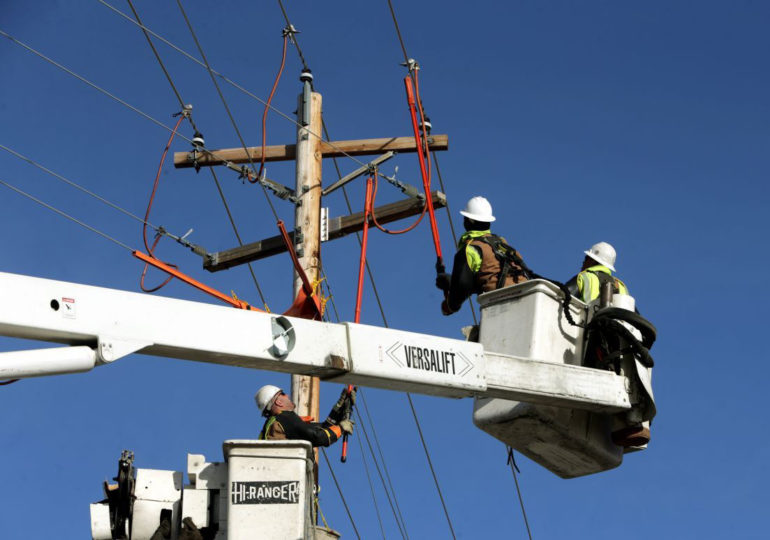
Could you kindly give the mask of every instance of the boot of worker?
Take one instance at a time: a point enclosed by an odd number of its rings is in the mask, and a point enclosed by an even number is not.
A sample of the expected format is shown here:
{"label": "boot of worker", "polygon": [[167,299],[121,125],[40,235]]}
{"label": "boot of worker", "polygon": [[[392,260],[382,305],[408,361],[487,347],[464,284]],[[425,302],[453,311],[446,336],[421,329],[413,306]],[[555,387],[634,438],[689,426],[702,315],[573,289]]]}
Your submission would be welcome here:
{"label": "boot of worker", "polygon": [[627,426],[612,432],[611,436],[613,443],[624,448],[637,447],[644,447],[649,443],[651,436],[648,422],[644,422],[644,423],[632,426]]}

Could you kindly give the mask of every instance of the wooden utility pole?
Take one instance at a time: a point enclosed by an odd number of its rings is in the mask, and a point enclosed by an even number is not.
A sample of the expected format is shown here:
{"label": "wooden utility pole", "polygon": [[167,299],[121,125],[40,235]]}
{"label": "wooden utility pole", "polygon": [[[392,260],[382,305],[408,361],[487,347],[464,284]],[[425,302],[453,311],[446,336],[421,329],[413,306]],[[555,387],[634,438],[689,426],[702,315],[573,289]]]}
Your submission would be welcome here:
{"label": "wooden utility pole", "polygon": [[[322,130],[322,95],[312,91],[311,83],[312,77],[309,72],[303,72],[300,79],[303,83],[303,91],[299,97],[296,154],[296,195],[299,199],[295,211],[294,243],[300,263],[311,283],[317,282],[320,274],[320,232],[322,185],[322,155],[319,148],[321,140],[319,136]],[[320,421],[319,410],[320,378],[292,374],[292,397],[295,402],[297,415],[310,416],[316,421]],[[295,271],[294,276],[294,298],[300,292],[303,283]]]}

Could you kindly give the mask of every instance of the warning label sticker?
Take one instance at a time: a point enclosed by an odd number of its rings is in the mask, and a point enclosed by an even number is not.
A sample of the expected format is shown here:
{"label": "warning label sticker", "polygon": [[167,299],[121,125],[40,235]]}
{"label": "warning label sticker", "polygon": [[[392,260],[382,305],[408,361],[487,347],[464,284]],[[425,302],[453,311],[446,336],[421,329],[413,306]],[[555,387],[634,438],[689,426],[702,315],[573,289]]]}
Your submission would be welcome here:
{"label": "warning label sticker", "polygon": [[66,318],[76,318],[76,306],[74,298],[69,298],[63,297],[61,302],[62,310],[62,315]]}

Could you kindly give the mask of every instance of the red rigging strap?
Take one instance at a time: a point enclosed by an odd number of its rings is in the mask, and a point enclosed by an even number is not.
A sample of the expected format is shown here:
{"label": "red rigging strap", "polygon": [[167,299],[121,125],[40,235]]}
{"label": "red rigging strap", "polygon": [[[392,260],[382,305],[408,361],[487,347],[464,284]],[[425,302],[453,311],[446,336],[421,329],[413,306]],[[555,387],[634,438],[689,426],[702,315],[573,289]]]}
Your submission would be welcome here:
{"label": "red rigging strap", "polygon": [[423,185],[425,193],[427,210],[430,218],[431,230],[437,258],[436,268],[443,268],[443,260],[438,229],[432,200],[430,193],[430,174],[428,168],[430,167],[429,160],[426,166],[426,156],[428,149],[424,139],[420,137],[416,111],[416,103],[419,103],[421,117],[423,117],[422,107],[418,94],[416,99],[411,76],[407,75],[404,80],[406,90],[407,98],[417,149],[418,158],[423,181]]}
{"label": "red rigging strap", "polygon": [[303,285],[291,307],[283,315],[295,316],[301,318],[321,320],[323,313],[323,307],[297,257],[292,241],[289,236],[282,220],[278,220],[277,225],[283,240],[286,246],[295,269],[301,280]]}
{"label": "red rigging strap", "polygon": [[140,251],[132,251],[133,256],[146,263],[153,266],[186,283],[230,305],[241,309],[257,311],[263,311],[250,305],[246,302],[229,296],[210,287],[202,283],[174,268]]}

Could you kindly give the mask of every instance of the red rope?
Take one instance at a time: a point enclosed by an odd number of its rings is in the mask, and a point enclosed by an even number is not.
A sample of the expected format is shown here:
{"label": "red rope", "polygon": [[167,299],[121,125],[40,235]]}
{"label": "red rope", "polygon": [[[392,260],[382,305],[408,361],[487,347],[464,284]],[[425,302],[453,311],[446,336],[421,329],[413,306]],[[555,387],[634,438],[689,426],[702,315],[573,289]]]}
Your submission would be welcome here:
{"label": "red rope", "polygon": [[[161,237],[160,233],[156,233],[156,235],[151,248],[148,242],[147,233],[148,223],[151,210],[157,190],[164,162],[173,140],[181,123],[185,119],[185,114],[180,114],[177,122],[173,129],[169,139],[162,154],[145,215],[143,226],[143,239],[145,247],[150,257],[155,258],[154,251]],[[144,281],[149,265],[145,264],[140,280],[140,286],[143,291],[150,293],[159,290],[173,279],[171,275],[159,285],[153,288],[145,288]],[[172,267],[176,269],[176,265],[165,263]]]}
{"label": "red rope", "polygon": [[247,175],[247,178],[250,183],[256,183],[263,173],[265,162],[266,132],[266,120],[269,108],[283,71],[285,64],[288,38],[289,34],[285,33],[283,37],[283,44],[281,64],[269,96],[265,104],[262,120],[262,144],[260,168],[256,178],[252,180],[251,175]]}

